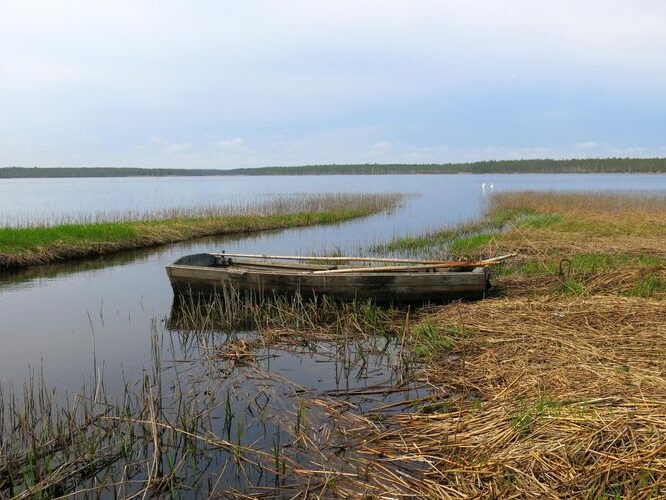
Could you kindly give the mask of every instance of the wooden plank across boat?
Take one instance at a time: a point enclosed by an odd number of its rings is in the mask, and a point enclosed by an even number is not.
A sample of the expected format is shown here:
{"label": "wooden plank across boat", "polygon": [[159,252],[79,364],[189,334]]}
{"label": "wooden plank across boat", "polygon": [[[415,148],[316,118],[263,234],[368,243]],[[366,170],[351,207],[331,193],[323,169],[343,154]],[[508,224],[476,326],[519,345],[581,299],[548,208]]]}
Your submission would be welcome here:
{"label": "wooden plank across boat", "polygon": [[[344,300],[371,299],[378,303],[388,303],[440,301],[459,299],[479,299],[484,297],[490,286],[488,265],[508,256],[481,261],[477,265],[472,263],[441,261],[415,261],[407,259],[380,259],[304,257],[273,257],[277,259],[310,260],[305,263],[281,262],[260,256],[246,257],[242,254],[225,254],[203,253],[183,257],[167,267],[167,273],[176,294],[210,294],[225,288],[250,292],[258,296],[299,294],[304,297],[326,295]],[[360,260],[387,262],[401,265],[352,267],[335,263]]]}

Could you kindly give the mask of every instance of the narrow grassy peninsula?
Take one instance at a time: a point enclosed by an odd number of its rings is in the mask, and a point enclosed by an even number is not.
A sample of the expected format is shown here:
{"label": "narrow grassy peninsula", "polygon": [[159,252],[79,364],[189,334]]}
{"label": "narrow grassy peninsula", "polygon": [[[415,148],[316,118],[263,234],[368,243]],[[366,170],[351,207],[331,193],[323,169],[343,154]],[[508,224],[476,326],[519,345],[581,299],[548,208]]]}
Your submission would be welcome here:
{"label": "narrow grassy peninsula", "polygon": [[118,251],[161,245],[205,236],[333,223],[374,214],[397,206],[403,197],[398,194],[325,194],[316,195],[289,196],[262,203],[239,206],[201,207],[195,209],[163,211],[150,214],[130,214],[99,218],[67,220],[37,226],[9,227],[0,227],[0,269],[9,269],[105,254]]}

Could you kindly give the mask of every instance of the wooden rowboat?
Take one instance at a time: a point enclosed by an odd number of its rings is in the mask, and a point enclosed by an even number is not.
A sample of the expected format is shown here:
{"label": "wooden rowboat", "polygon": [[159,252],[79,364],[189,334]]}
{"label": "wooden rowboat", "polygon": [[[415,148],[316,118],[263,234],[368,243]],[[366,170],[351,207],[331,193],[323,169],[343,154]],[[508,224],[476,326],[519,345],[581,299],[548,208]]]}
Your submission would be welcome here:
{"label": "wooden rowboat", "polygon": [[[183,257],[165,268],[175,294],[210,294],[225,288],[249,292],[258,296],[300,294],[305,297],[325,295],[345,300],[370,299],[379,303],[421,303],[429,301],[437,302],[458,299],[479,299],[484,297],[490,286],[488,261],[481,261],[478,266],[468,263],[453,263],[438,261],[412,261],[404,259],[381,259],[276,257],[290,259],[328,261],[322,264],[283,262],[262,259],[232,257],[228,254],[203,253]],[[413,265],[355,267],[335,264],[335,260],[345,261],[368,260],[417,263]]]}

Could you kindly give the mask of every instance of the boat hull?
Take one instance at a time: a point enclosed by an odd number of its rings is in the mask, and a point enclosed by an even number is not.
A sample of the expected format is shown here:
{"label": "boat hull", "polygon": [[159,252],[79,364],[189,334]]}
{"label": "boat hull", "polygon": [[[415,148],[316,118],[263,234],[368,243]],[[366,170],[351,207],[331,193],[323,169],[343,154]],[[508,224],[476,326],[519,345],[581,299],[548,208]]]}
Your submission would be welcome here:
{"label": "boat hull", "polygon": [[182,259],[167,267],[167,273],[176,294],[212,294],[225,288],[248,292],[256,296],[288,295],[299,294],[304,297],[324,295],[344,300],[372,300],[379,303],[403,303],[448,301],[458,299],[479,299],[484,297],[489,287],[489,274],[487,268],[481,267],[468,271],[439,270],[430,272],[365,272],[343,273],[314,273],[301,270],[296,266],[272,269],[237,266],[217,267],[202,254],[198,257],[203,260],[203,265],[192,257]]}

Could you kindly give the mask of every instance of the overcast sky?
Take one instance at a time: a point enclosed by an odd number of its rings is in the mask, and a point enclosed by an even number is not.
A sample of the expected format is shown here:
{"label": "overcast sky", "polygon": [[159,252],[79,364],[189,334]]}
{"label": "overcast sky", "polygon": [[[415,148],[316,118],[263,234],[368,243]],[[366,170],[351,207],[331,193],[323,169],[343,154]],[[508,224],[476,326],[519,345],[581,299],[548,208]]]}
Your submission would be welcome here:
{"label": "overcast sky", "polygon": [[546,157],[635,156],[666,156],[666,2],[633,0],[460,0],[375,0],[110,1],[0,0],[0,166],[119,166],[216,168],[327,163],[396,162],[415,163]]}

